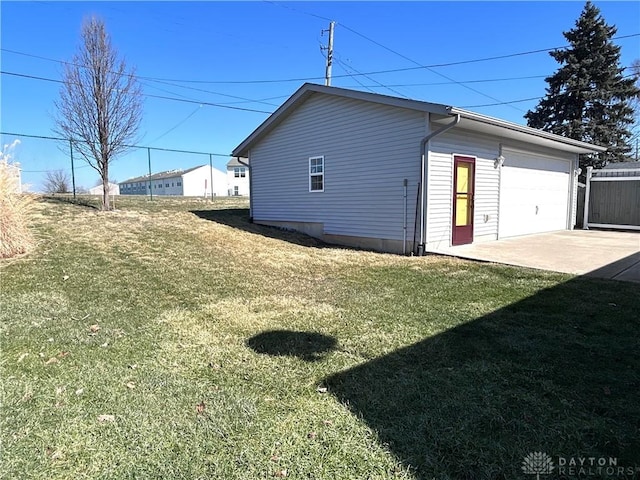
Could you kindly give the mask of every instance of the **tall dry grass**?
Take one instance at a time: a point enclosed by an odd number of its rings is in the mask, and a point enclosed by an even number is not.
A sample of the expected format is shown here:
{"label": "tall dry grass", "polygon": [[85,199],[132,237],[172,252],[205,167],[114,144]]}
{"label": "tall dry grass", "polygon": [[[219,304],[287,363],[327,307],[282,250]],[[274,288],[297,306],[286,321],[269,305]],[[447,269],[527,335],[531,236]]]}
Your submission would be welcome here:
{"label": "tall dry grass", "polygon": [[0,161],[0,258],[9,258],[20,254],[27,253],[34,244],[34,239],[28,227],[28,216],[33,204],[33,196],[26,194],[16,193],[16,179],[12,171],[12,166],[4,161]]}

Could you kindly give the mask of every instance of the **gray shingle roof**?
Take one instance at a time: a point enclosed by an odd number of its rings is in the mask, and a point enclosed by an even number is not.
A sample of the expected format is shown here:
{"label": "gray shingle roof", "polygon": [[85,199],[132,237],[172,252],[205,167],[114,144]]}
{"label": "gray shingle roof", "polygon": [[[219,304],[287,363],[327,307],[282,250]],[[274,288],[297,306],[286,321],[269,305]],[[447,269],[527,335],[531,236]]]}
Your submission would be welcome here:
{"label": "gray shingle roof", "polygon": [[[239,162],[237,157],[233,157],[226,165],[228,167],[237,167],[246,166]],[[247,158],[243,158],[241,157],[243,162],[246,163],[248,163],[248,159]]]}
{"label": "gray shingle roof", "polygon": [[603,167],[605,169],[640,169],[640,161],[630,161],[628,162],[614,162],[610,163]]}

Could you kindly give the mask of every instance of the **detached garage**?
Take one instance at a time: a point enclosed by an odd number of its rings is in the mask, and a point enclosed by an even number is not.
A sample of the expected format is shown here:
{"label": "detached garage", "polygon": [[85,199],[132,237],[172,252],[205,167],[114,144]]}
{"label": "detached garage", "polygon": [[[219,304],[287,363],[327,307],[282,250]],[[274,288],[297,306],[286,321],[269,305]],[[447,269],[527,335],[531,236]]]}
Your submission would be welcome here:
{"label": "detached garage", "polygon": [[504,150],[505,160],[500,171],[500,183],[499,238],[560,230],[570,227],[567,222],[571,213],[572,158],[565,160],[539,154],[528,153],[511,150]]}
{"label": "detached garage", "polygon": [[495,240],[506,237],[573,228],[575,223],[578,155],[582,153],[601,152],[604,148],[449,106],[306,83],[233,151],[233,156],[248,158],[251,170],[251,217],[257,223],[299,230],[329,242],[392,252],[420,254],[449,246]]}

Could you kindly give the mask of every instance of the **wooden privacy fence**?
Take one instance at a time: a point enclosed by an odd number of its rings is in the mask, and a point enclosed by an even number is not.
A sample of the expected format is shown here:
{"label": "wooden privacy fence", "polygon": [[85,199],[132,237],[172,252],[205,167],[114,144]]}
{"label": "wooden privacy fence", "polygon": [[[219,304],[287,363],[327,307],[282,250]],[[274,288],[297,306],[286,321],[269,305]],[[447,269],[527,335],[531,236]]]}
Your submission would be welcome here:
{"label": "wooden privacy fence", "polygon": [[589,227],[640,230],[640,168],[634,165],[634,167],[629,167],[598,169],[587,167],[583,215],[583,228],[588,229]]}

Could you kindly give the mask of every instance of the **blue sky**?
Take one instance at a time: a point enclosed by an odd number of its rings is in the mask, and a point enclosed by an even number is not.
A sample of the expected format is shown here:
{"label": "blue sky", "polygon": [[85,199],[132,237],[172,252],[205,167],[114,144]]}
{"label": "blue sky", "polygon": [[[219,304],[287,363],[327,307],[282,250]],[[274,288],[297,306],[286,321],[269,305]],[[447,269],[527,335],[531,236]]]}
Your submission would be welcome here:
{"label": "blue sky", "polygon": [[[326,44],[329,19],[336,21],[332,85],[452,105],[522,124],[524,112],[536,106],[537,100],[486,106],[544,96],[545,78],[559,66],[546,52],[427,69],[411,67],[466,61],[527,52],[566,45],[562,32],[573,27],[585,2],[115,2],[0,2],[1,39],[1,132],[52,136],[54,105],[60,84],[16,75],[27,75],[60,81],[62,66],[58,61],[69,60],[78,48],[82,20],[94,14],[104,20],[115,47],[140,77],[145,94],[172,98],[145,97],[139,145],[227,155],[273,111],[305,81],[324,83],[325,61],[320,46]],[[56,142],[2,134],[1,145],[21,139],[13,154],[23,167],[23,181],[39,191],[45,170],[69,169],[69,159]],[[640,1],[596,3],[608,23],[618,27],[618,36],[640,34]],[[114,161],[111,176],[119,181],[147,172],[147,150],[136,150]],[[208,156],[152,151],[152,171],[189,167],[209,162]],[[622,48],[623,67],[640,57],[640,35],[615,40]],[[77,160],[76,183],[89,188],[98,180],[97,173]],[[229,158],[214,156],[214,165],[222,169]],[[397,72],[368,74],[388,70]]]}

